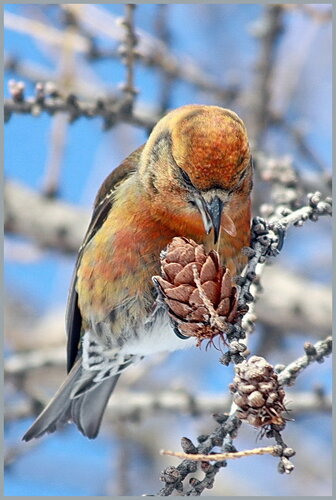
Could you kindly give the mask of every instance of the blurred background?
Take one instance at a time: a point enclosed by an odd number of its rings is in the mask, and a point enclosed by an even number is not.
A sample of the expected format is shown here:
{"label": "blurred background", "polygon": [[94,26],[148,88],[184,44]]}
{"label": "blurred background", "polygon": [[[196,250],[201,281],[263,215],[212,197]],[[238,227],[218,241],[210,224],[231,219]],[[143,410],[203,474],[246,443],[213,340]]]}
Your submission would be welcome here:
{"label": "blurred background", "polygon": [[[331,4],[275,5],[138,5],[133,12],[137,45],[124,19],[131,14],[124,5],[49,5],[9,4],[5,6],[5,96],[6,100],[5,153],[5,405],[5,494],[28,496],[58,495],[127,495],[156,494],[160,488],[160,471],[169,464],[178,465],[178,459],[160,456],[159,449],[180,450],[180,437],[210,433],[216,424],[210,416],[217,411],[226,411],[231,407],[228,388],[233,372],[218,362],[221,353],[212,348],[155,356],[130,369],[122,376],[111,401],[98,439],[89,442],[73,427],[29,443],[21,443],[22,435],[65,377],[65,343],[64,317],[68,289],[78,246],[86,228],[95,194],[104,178],[131,152],[144,142],[155,121],[169,109],[190,103],[214,104],[234,109],[246,122],[256,163],[254,215],[270,215],[275,202],[281,202],[278,188],[291,186],[286,174],[296,178],[295,196],[315,190],[331,195]],[[303,342],[316,342],[330,333],[331,226],[329,217],[289,230],[281,255],[265,271],[262,280],[264,291],[257,303],[258,325],[250,340],[250,352],[265,356],[270,362],[286,364],[303,354]],[[293,422],[289,422],[283,435],[288,445],[296,449],[295,472],[285,477],[277,473],[275,457],[263,456],[231,461],[217,476],[214,487],[207,495],[272,496],[331,495],[331,364],[329,359],[323,364],[310,366],[287,393]],[[241,450],[270,444],[265,439],[256,442],[257,430],[243,424],[235,444]],[[128,55],[136,54],[134,67]]]}

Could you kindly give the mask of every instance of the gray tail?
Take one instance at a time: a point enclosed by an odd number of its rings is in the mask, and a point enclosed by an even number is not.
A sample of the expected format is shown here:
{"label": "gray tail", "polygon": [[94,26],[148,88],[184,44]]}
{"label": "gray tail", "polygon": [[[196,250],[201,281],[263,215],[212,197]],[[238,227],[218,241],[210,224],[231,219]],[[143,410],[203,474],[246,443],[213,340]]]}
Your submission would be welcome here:
{"label": "gray tail", "polygon": [[[82,373],[81,360],[77,360],[67,377],[53,398],[26,433],[22,439],[25,441],[40,437],[45,433],[50,433],[54,432],[68,422],[73,421],[83,435],[91,439],[95,438],[98,434],[103,415],[110,396],[119,378],[118,374],[91,387],[88,392],[81,392],[77,397],[71,397],[74,393],[75,387],[81,384]],[[92,373],[91,378],[96,374]]]}

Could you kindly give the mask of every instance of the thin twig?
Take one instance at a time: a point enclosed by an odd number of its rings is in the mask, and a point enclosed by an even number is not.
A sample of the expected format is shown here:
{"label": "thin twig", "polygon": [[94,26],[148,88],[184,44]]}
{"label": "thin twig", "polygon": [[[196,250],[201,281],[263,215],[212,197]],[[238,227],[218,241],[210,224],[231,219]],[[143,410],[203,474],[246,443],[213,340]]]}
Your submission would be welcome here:
{"label": "thin twig", "polygon": [[168,450],[161,450],[160,453],[162,455],[167,455],[176,457],[182,459],[190,459],[196,461],[220,461],[228,459],[233,459],[242,458],[255,455],[259,455],[270,454],[274,455],[277,450],[276,450],[274,446],[265,447],[257,448],[251,450],[247,450],[239,451],[232,453],[217,453],[208,455],[204,454],[190,454],[181,452],[177,452]]}
{"label": "thin twig", "polygon": [[288,365],[279,373],[278,378],[280,384],[285,385],[293,385],[298,375],[313,362],[323,363],[324,357],[330,355],[332,350],[332,337],[330,336],[325,339],[316,343],[317,344],[306,343],[304,347],[306,352],[306,354]]}
{"label": "thin twig", "polygon": [[311,165],[319,171],[327,178],[331,178],[331,173],[327,167],[327,166],[321,159],[309,144],[302,130],[297,126],[291,124],[283,117],[277,115],[270,119],[272,124],[276,126],[282,127],[284,131],[288,133],[293,139],[297,146],[299,151],[306,160],[308,160]]}
{"label": "thin twig", "polygon": [[64,367],[65,365],[64,346],[60,347],[25,352],[14,354],[7,359],[5,363],[5,373],[7,376],[14,375],[21,375],[33,369],[51,366],[59,366]]}
{"label": "thin twig", "polygon": [[65,151],[68,127],[68,117],[63,112],[54,117],[51,129],[51,135],[49,145],[49,151],[46,168],[45,176],[42,185],[42,191],[44,195],[50,198],[56,197],[59,192],[59,187],[61,171],[61,166]]}
{"label": "thin twig", "polygon": [[134,4],[125,4],[125,16],[121,23],[125,29],[125,39],[121,45],[119,52],[126,67],[126,83],[122,85],[122,90],[124,91],[126,100],[125,106],[131,111],[133,107],[134,99],[138,92],[134,85],[135,48],[137,44],[137,37],[135,33],[134,20],[134,10],[137,6]]}
{"label": "thin twig", "polygon": [[29,114],[37,116],[44,112],[52,115],[58,112],[66,112],[72,122],[81,117],[89,118],[100,117],[104,119],[105,129],[114,125],[117,121],[121,121],[146,128],[153,128],[161,116],[154,114],[150,115],[139,110],[130,111],[126,109],[124,99],[117,99],[113,102],[108,99],[99,99],[95,101],[80,100],[74,94],[66,97],[58,95],[54,96],[47,96],[39,101],[34,97],[28,97],[19,102],[12,99],[5,99],[4,104],[5,119],[8,120],[12,114]]}
{"label": "thin twig", "polygon": [[[169,29],[167,20],[169,9],[169,4],[159,4],[156,8],[155,30],[158,38],[163,41],[166,47],[170,48],[171,40],[171,33]],[[160,96],[158,100],[159,104],[160,113],[164,114],[170,108],[171,100],[171,96],[172,86],[174,78],[166,72],[160,72]]]}
{"label": "thin twig", "polygon": [[[39,40],[44,43],[54,45],[62,45],[64,33],[62,30],[46,24],[40,21],[25,17],[6,11],[4,14],[4,25],[6,29],[8,29],[31,36],[34,38]],[[72,40],[74,48],[77,52],[84,53],[89,50],[89,44],[86,38],[77,34],[73,34],[73,40]]]}
{"label": "thin twig", "polygon": [[[165,72],[173,78],[183,80],[200,89],[208,92],[214,95],[223,102],[232,99],[237,93],[237,89],[232,87],[224,87],[212,77],[209,73],[205,71],[191,58],[184,54],[180,54],[179,58],[175,57],[170,51],[168,47],[160,40],[141,29],[137,29],[138,44],[136,50],[137,57],[141,60],[142,63],[150,67],[156,67]],[[77,13],[79,20],[92,35],[97,36],[103,36],[121,42],[124,36],[118,25],[118,21],[116,17],[105,9],[98,6],[90,4],[86,5],[63,4],[62,8]],[[99,49],[96,55],[99,59]]]}
{"label": "thin twig", "polygon": [[[58,194],[61,172],[62,161],[64,156],[68,129],[68,118],[66,113],[60,113],[55,116],[52,124],[49,145],[49,153],[46,166],[46,171],[42,186],[42,190],[46,197],[54,197]],[[74,87],[74,83],[76,78],[73,70],[75,62],[75,51],[73,42],[76,31],[76,24],[73,18],[69,19],[69,16],[65,16],[64,23],[63,41],[60,49],[57,72],[57,78],[59,93],[64,94]],[[41,86],[39,95],[41,101],[43,92],[43,85]]]}
{"label": "thin twig", "polygon": [[258,27],[254,35],[260,39],[260,53],[256,65],[256,70],[254,88],[249,95],[250,101],[250,111],[249,115],[250,129],[249,127],[250,138],[256,147],[259,146],[269,122],[270,116],[269,103],[270,105],[270,80],[273,69],[275,57],[275,50],[278,38],[282,31],[282,22],[283,10],[281,5],[265,5],[263,15],[258,23]]}
{"label": "thin twig", "polygon": [[51,200],[31,190],[25,186],[9,181],[6,183],[4,195],[6,209],[5,218],[5,224],[6,232],[14,232],[28,238],[35,240],[39,247],[58,249],[66,253],[77,251],[82,241],[89,219],[89,215],[87,211],[83,209],[75,208],[71,205],[59,200]]}
{"label": "thin twig", "polygon": [[[240,420],[234,415],[226,416],[222,414],[218,414],[214,416],[219,425],[213,432],[208,435],[203,435],[198,437],[199,444],[196,448],[188,438],[182,438],[181,443],[184,451],[188,453],[207,454],[212,450],[214,446],[222,446],[225,438],[228,434],[235,435],[241,424]],[[177,467],[169,466],[162,473],[160,478],[165,484],[158,494],[160,496],[170,496],[175,490],[179,492],[183,490],[183,481],[190,473],[194,473],[197,469],[197,463],[189,458],[185,458]],[[225,466],[225,460],[217,463],[215,467],[208,468],[205,472],[205,480],[201,485],[194,483],[193,488],[198,485],[198,494],[213,483],[214,477],[221,467]]]}

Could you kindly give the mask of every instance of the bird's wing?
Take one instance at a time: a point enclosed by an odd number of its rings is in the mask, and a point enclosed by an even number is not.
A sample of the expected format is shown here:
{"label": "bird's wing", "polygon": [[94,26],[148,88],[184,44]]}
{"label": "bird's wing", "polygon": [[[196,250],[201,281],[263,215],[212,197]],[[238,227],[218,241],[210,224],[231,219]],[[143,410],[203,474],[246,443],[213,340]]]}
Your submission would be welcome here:
{"label": "bird's wing", "polygon": [[136,171],[143,146],[141,146],[125,159],[122,164],[112,171],[103,183],[98,192],[95,200],[93,214],[82,245],[79,250],[70,288],[67,305],[66,318],[66,328],[68,340],[67,343],[67,370],[70,371],[78,355],[80,341],[81,337],[82,319],[78,304],[78,295],[76,290],[77,274],[83,252],[86,246],[102,225],[106,219],[113,203],[113,194],[117,186],[127,178],[132,172]]}

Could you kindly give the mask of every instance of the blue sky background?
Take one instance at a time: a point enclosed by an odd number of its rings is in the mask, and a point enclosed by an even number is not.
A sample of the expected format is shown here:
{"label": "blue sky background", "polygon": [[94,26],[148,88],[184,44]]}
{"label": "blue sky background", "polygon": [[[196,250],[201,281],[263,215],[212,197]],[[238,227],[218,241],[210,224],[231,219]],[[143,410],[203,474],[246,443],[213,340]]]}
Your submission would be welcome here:
{"label": "blue sky background", "polygon": [[[42,440],[7,469],[5,494],[26,496],[59,495],[104,495],[116,472],[115,459],[120,442],[104,429],[96,441],[91,442],[82,437],[72,426],[63,431]],[[253,84],[253,68],[259,44],[250,32],[264,9],[259,5],[190,5],[178,4],[169,6],[168,21],[172,37],[171,49],[177,55],[184,53],[196,59],[200,66],[224,84],[229,83],[234,78],[244,90]],[[81,118],[69,127],[60,181],[60,199],[89,209],[102,179],[129,153],[146,140],[146,133],[138,128],[123,124],[103,133],[100,118],[89,120]],[[313,33],[309,53],[298,75],[298,84],[287,103],[286,116],[291,123],[305,123],[308,143],[327,166],[331,163],[331,28],[321,24]],[[50,310],[65,307],[68,288],[75,256],[67,257],[52,251],[43,251],[36,262],[21,262],[10,256],[11,249],[26,243],[22,238],[11,235],[8,239],[5,281],[8,294],[29,302],[41,317]],[[48,156],[52,118],[45,115],[38,117],[16,115],[11,118],[5,129],[5,176],[37,190],[41,189]],[[297,457],[296,471],[291,477],[282,477],[277,473],[274,458],[259,457],[232,463],[221,475],[225,486],[225,477],[243,478],[240,494],[276,495],[330,494],[330,478],[318,475],[308,478]],[[218,364],[218,351],[194,351],[174,353],[155,373],[155,381],[144,381],[158,391],[172,377],[197,391],[224,392],[233,374]],[[319,282],[330,283],[330,222],[321,221],[290,232],[279,260],[298,272],[307,274]],[[325,460],[327,471],[331,450],[329,416],[307,415],[288,427],[288,441],[303,447],[299,436],[305,437],[306,454],[315,454],[318,449],[323,449],[322,466]],[[158,477],[161,470],[139,443],[133,443],[131,465],[132,494],[154,493],[160,488]],[[178,436],[196,437],[200,428],[211,429],[213,424],[206,419],[150,417],[149,421],[133,427],[134,433],[149,433],[151,429],[169,429],[172,449],[179,449]],[[5,52],[53,71],[56,64],[49,52],[32,38],[11,30],[5,30]],[[294,10],[285,15],[285,31],[276,57],[281,58],[287,49],[290,60],[294,47],[311,27],[312,20]],[[285,153],[294,156],[295,166],[304,173],[316,174],[316,170],[299,152],[291,139],[278,132],[270,132],[263,146],[267,151],[281,155]],[[154,105],[159,97],[160,81],[158,71],[136,66],[136,86],[140,91],[139,100]],[[172,108],[189,103],[219,104],[214,98],[199,91],[186,83],[178,82],[172,86]],[[297,390],[310,390],[317,381],[330,390],[330,361],[310,369],[298,379]],[[123,81],[125,72],[119,61],[94,62],[92,66],[103,82],[113,88]],[[48,22],[58,25],[57,6],[5,5],[5,10],[25,16],[43,15]],[[284,353],[276,352],[270,361],[283,362],[301,355],[303,340],[317,340],[292,336],[283,340]],[[157,5],[141,5],[135,12],[137,26],[153,34]],[[6,444],[16,444],[31,422],[23,420],[6,425]],[[240,448],[256,446],[254,431],[244,430],[239,442]],[[102,5],[107,11],[120,16],[124,11],[123,5]],[[17,76],[9,73],[5,77],[6,96],[8,80]],[[27,96],[33,91],[32,85],[26,81]],[[258,340],[252,337],[251,350]],[[232,494],[228,485],[224,494]],[[104,40],[99,40],[101,44],[112,45]],[[148,479],[141,482],[144,473]]]}

